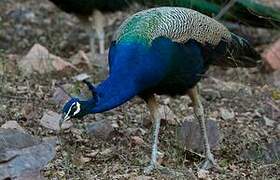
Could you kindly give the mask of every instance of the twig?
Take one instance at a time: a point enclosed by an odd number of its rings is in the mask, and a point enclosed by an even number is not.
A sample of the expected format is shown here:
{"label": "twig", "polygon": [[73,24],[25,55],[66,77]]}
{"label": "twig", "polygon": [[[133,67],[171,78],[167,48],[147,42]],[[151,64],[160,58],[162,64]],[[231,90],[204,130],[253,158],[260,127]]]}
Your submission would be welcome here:
{"label": "twig", "polygon": [[272,107],[279,112],[280,112],[280,108],[274,103],[271,101],[270,101],[266,103],[272,106],[270,107]]}
{"label": "twig", "polygon": [[231,7],[235,4],[237,0],[230,0],[221,10],[214,18],[214,19],[219,20]]}
{"label": "twig", "polygon": [[25,97],[14,96],[6,95],[0,95],[1,98],[13,99],[20,100],[35,100],[35,98]]}

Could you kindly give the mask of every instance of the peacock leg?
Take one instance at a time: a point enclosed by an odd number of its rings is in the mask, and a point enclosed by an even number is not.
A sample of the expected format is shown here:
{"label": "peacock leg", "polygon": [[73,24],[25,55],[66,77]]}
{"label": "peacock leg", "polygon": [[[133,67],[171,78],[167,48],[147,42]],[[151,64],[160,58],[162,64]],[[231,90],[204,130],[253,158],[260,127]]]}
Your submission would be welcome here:
{"label": "peacock leg", "polygon": [[96,54],[95,49],[95,34],[96,34],[95,30],[91,27],[90,26],[88,32],[90,44],[91,59],[93,62],[95,59]]}
{"label": "peacock leg", "polygon": [[211,153],[210,146],[208,140],[207,132],[206,128],[204,112],[203,106],[200,100],[200,99],[197,88],[196,87],[188,91],[188,95],[189,95],[193,103],[195,116],[198,121],[200,126],[201,136],[203,140],[205,155],[206,158],[204,163],[202,164],[201,168],[204,169],[208,169],[214,166],[218,167],[215,161],[213,154]]}
{"label": "peacock leg", "polygon": [[151,173],[151,171],[152,171],[158,167],[157,161],[158,149],[158,138],[160,127],[160,121],[161,121],[159,109],[160,107],[155,98],[154,95],[146,99],[147,104],[148,108],[150,111],[152,118],[154,121],[154,127],[153,138],[152,151],[150,164],[149,166],[145,168],[144,173],[147,174]]}
{"label": "peacock leg", "polygon": [[95,34],[95,29],[93,29],[92,24],[88,17],[82,16],[78,16],[79,20],[81,21],[87,32],[89,38],[90,48],[91,56],[90,58],[93,62],[95,59],[95,38],[96,38],[95,36],[96,32]]}
{"label": "peacock leg", "polygon": [[104,30],[105,22],[105,18],[103,14],[99,10],[95,10],[93,14],[94,22],[94,26],[96,30],[98,41],[99,39],[99,52],[100,54],[104,54],[105,50],[105,34]]}

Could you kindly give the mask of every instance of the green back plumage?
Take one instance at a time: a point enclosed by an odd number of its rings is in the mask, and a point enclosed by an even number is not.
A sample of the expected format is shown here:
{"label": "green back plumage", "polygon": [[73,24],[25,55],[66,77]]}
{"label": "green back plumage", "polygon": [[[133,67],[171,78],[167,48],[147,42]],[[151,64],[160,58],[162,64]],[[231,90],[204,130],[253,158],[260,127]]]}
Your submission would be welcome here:
{"label": "green back plumage", "polygon": [[152,40],[153,34],[154,31],[158,24],[158,20],[163,17],[161,17],[160,13],[154,11],[150,13],[148,14],[150,15],[143,15],[143,12],[140,12],[130,18],[127,19],[122,25],[117,33],[117,41],[123,41],[128,42],[133,41],[137,42],[148,43]]}
{"label": "green back plumage", "polygon": [[231,38],[230,32],[223,25],[211,18],[196,11],[190,9],[177,7],[162,7],[160,8],[155,8],[139,12],[125,20],[117,32],[115,38],[117,42],[130,42],[132,41],[137,42],[141,42],[149,44],[156,38],[162,36],[170,39],[175,42],[183,43],[189,41],[187,40],[192,39],[203,44],[208,43],[214,45],[218,44],[221,39],[230,40]]}

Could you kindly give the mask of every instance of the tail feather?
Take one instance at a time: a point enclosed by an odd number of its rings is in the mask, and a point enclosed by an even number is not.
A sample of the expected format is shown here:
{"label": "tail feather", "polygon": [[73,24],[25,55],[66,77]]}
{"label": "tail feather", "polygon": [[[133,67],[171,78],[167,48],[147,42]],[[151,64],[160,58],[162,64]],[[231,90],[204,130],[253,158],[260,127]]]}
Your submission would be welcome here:
{"label": "tail feather", "polygon": [[255,67],[261,64],[262,63],[260,54],[248,43],[248,41],[243,38],[232,33],[232,40],[228,48],[228,57],[240,67]]}
{"label": "tail feather", "polygon": [[260,54],[249,44],[247,40],[232,33],[231,35],[232,37],[231,41],[227,42],[223,42],[216,48],[216,54],[224,54],[222,57],[212,56],[212,64],[219,66],[226,67],[253,67],[260,66],[262,63]]}

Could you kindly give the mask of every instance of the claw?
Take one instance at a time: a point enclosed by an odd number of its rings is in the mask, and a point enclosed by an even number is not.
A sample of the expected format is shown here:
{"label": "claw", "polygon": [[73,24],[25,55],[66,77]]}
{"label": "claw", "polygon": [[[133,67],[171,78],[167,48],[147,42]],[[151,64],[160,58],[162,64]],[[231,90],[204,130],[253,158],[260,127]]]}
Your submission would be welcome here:
{"label": "claw", "polygon": [[205,161],[202,163],[201,168],[201,169],[206,170],[213,168],[213,167],[219,170],[221,170],[221,169],[217,163],[216,162],[212,154],[208,154],[206,157]]}
{"label": "claw", "polygon": [[152,171],[156,169],[156,165],[155,164],[151,164],[144,169],[144,174],[148,175],[151,174]]}

